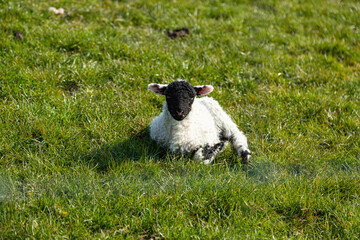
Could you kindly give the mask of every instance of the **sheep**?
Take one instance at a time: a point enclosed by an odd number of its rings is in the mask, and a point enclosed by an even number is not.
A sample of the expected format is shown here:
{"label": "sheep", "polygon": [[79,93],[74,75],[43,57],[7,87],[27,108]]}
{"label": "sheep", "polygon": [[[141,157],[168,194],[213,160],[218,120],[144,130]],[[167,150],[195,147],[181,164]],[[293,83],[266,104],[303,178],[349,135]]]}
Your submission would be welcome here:
{"label": "sheep", "polygon": [[212,92],[214,88],[210,85],[196,86],[192,86],[189,82],[179,79],[167,85],[163,84],[152,83],[148,85],[148,89],[160,95],[164,95],[166,100],[163,106],[163,110],[160,115],[153,119],[150,125],[150,136],[152,140],[167,148],[173,153],[185,154],[195,152],[194,158],[205,164],[210,164],[221,151],[223,151],[228,141],[232,142],[234,149],[245,163],[249,162],[251,157],[251,153],[248,147],[246,136],[237,128],[237,126],[225,112],[216,100],[210,97],[195,98]]}

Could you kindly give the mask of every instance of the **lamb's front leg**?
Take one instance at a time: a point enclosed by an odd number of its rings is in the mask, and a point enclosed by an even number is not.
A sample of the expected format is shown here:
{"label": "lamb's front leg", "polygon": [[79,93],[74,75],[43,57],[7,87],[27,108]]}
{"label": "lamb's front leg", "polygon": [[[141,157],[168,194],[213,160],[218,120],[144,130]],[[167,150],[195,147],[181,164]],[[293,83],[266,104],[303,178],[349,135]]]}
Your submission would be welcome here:
{"label": "lamb's front leg", "polygon": [[202,164],[209,164],[215,159],[218,154],[224,150],[226,142],[220,142],[212,146],[207,145],[204,147],[200,147],[195,153],[195,158],[198,160],[202,161]]}
{"label": "lamb's front leg", "polygon": [[200,161],[201,163],[206,165],[211,163],[214,160],[212,159],[205,159],[204,154],[204,149],[205,148],[201,147],[196,151],[194,156],[196,160]]}

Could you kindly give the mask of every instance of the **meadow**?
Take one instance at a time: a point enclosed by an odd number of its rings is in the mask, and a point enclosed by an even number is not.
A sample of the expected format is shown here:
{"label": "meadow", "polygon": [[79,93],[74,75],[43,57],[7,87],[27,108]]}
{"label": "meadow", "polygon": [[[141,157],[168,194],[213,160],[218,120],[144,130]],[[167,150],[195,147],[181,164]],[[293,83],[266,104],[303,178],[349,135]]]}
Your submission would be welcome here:
{"label": "meadow", "polygon": [[[0,1],[0,239],[359,239],[360,232],[360,2],[356,0],[232,0],[159,0],[89,0],[85,1],[65,0],[48,1],[42,0]],[[244,165],[229,146],[210,166],[201,165],[190,156],[173,155],[152,142],[147,131],[151,120],[160,113],[164,99],[147,90],[148,83],[168,83],[181,77],[195,85],[210,84],[216,89],[209,95],[218,100],[248,138],[249,148],[253,152],[251,165]],[[190,35],[173,39],[169,38],[166,31],[183,27],[189,28]],[[65,8],[65,14],[55,15],[48,7]]]}

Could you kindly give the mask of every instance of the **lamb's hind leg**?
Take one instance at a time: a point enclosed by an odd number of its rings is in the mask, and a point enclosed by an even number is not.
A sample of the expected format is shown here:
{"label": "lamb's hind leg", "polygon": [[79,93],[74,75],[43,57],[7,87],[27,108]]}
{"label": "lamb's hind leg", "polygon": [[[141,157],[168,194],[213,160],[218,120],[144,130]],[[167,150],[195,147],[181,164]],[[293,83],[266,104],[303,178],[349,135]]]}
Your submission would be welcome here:
{"label": "lamb's hind leg", "polygon": [[226,142],[220,142],[212,146],[206,145],[205,147],[201,147],[196,151],[195,156],[196,159],[202,161],[203,164],[210,164],[216,157],[219,153],[223,151],[226,145]]}
{"label": "lamb's hind leg", "polygon": [[219,103],[212,99],[208,99],[208,100],[203,102],[212,113],[218,127],[221,131],[221,137],[228,140],[232,142],[234,148],[238,155],[242,157],[243,162],[249,162],[251,157],[251,153],[248,148],[247,139],[245,135],[239,130],[237,126],[232,120],[229,115],[226,114],[219,104]]}
{"label": "lamb's hind leg", "polygon": [[230,141],[233,143],[234,150],[237,152],[238,156],[241,156],[242,160],[243,163],[247,163],[250,162],[251,158],[251,152],[248,148],[247,144],[247,140],[244,134],[240,131],[236,129],[231,136],[229,136]]}

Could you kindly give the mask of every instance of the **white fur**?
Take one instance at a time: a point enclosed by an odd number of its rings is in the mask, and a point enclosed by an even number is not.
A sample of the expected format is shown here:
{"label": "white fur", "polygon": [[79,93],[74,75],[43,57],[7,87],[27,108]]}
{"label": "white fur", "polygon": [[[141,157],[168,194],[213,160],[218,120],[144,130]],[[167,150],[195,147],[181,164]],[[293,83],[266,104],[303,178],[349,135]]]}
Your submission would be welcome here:
{"label": "white fur", "polygon": [[162,113],[151,122],[150,129],[150,135],[152,139],[166,147],[168,147],[172,152],[187,153],[198,149],[198,148],[207,144],[213,145],[219,142],[218,135],[218,130],[215,121],[210,112],[203,103],[204,100],[208,99],[206,96],[205,98],[199,99],[195,98],[192,109],[186,118],[181,121],[177,121],[172,117],[167,109],[167,105],[165,101]]}
{"label": "white fur", "polygon": [[[217,101],[210,97],[204,97],[202,98],[195,98],[192,109],[183,121],[176,121],[169,113],[166,102],[164,104],[162,113],[153,120],[150,126],[150,135],[153,140],[165,147],[169,148],[171,152],[183,154],[196,151],[195,157],[203,160],[202,151],[199,151],[199,148],[214,145],[221,142],[220,135],[232,141],[235,149],[240,156],[244,150],[248,150],[247,140],[243,133],[239,131],[236,125],[227,114],[226,114]],[[207,159],[203,162],[206,164],[210,163],[213,159]]]}

